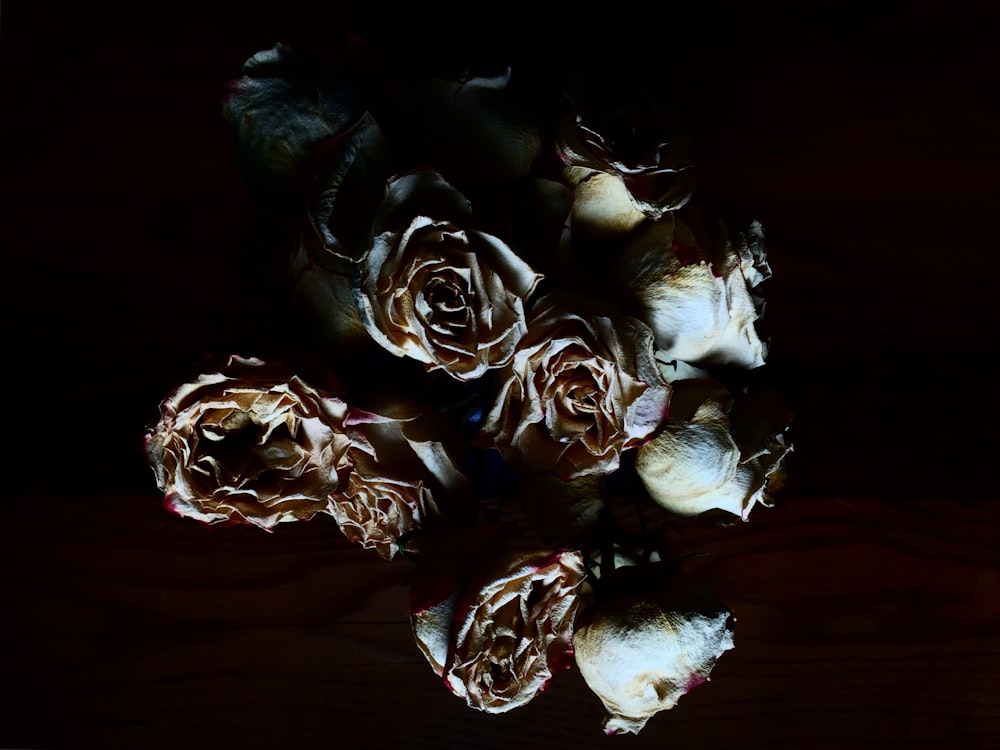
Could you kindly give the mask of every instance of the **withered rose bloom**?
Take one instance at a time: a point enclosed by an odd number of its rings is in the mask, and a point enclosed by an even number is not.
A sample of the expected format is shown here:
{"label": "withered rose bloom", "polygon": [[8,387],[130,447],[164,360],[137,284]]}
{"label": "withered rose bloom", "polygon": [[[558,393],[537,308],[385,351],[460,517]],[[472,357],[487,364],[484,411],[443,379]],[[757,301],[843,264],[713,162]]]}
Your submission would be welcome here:
{"label": "withered rose bloom", "polygon": [[665,419],[671,388],[662,377],[654,359],[652,334],[647,326],[606,306],[596,307],[581,297],[555,292],[538,301],[530,315],[527,334],[521,339],[510,365],[501,372],[502,384],[495,402],[484,422],[482,433],[513,467],[532,472],[552,471],[564,479],[611,473],[619,467],[621,453],[642,443]]}
{"label": "withered rose bloom", "polygon": [[297,170],[315,145],[324,139],[349,129],[364,113],[351,89],[334,69],[320,70],[288,45],[278,44],[271,48],[257,52],[244,63],[240,78],[229,82],[222,106],[223,115],[235,130],[241,165],[251,177],[260,177],[294,187]]}
{"label": "withered rose bloom", "polygon": [[641,581],[629,581],[617,591],[613,590],[621,579],[643,577],[642,571],[625,568],[615,572],[604,584],[612,590],[609,598],[581,612],[574,637],[576,663],[588,686],[601,700],[608,713],[603,722],[605,734],[639,733],[653,714],[672,708],[685,693],[706,682],[719,657],[733,646],[732,615],[709,589],[675,577],[659,589],[644,588]]}
{"label": "withered rose bloom", "polygon": [[373,244],[362,264],[357,295],[362,322],[374,340],[393,354],[418,360],[429,369],[442,369],[459,380],[471,380],[507,363],[525,329],[525,301],[541,278],[499,238],[473,228],[470,203],[438,174],[427,172],[412,172],[389,181],[384,202],[375,218]]}
{"label": "withered rose bloom", "polygon": [[[486,567],[474,569],[458,586],[448,587],[443,569],[431,566],[433,579],[416,583],[411,620],[419,648],[450,690],[472,707],[490,713],[502,713],[524,705],[545,689],[555,673],[572,665],[573,624],[579,600],[577,594],[586,574],[580,552],[527,549],[502,551],[482,560]],[[423,572],[418,564],[418,577]]]}
{"label": "withered rose bloom", "polygon": [[269,530],[279,522],[306,520],[329,506],[329,495],[338,488],[349,467],[346,456],[350,442],[343,429],[347,408],[344,402],[305,383],[281,363],[266,363],[261,360],[234,356],[219,371],[200,375],[195,381],[181,386],[159,405],[161,417],[154,430],[146,436],[146,452],[167,507],[178,514],[208,523],[228,521],[247,523]]}
{"label": "withered rose bloom", "polygon": [[286,45],[280,44],[255,54],[244,64],[240,78],[230,82],[223,103],[223,115],[235,130],[239,162],[251,186],[268,192],[281,191],[304,198],[308,246],[314,259],[333,270],[348,272],[367,245],[371,219],[390,173],[388,148],[378,123],[364,105],[364,97],[345,71],[335,65],[321,65]]}
{"label": "withered rose bloom", "polygon": [[602,235],[629,231],[646,219],[656,219],[683,206],[691,197],[693,186],[689,139],[680,131],[673,113],[657,108],[620,107],[586,113],[577,112],[563,119],[556,133],[557,152],[564,165],[564,176],[577,192],[573,212],[574,223],[585,231]]}
{"label": "withered rose bloom", "polygon": [[630,239],[615,269],[616,280],[623,293],[623,305],[628,312],[646,322],[654,331],[657,345],[666,356],[699,366],[724,365],[752,368],[763,365],[767,350],[754,327],[764,303],[754,289],[771,275],[765,258],[762,227],[757,221],[733,233],[722,220],[706,218],[692,207],[639,228]]}
{"label": "withered rose bloom", "polygon": [[442,521],[450,505],[461,502],[468,493],[468,480],[458,467],[454,447],[448,444],[448,436],[435,428],[442,426],[433,413],[420,411],[416,404],[401,402],[385,405],[378,414],[359,410],[352,411],[345,423],[351,442],[347,457],[353,468],[345,483],[332,496],[328,512],[333,515],[345,536],[366,548],[375,549],[382,558],[390,561],[398,552],[401,539],[408,534]]}
{"label": "withered rose bloom", "polygon": [[678,515],[692,516],[716,509],[726,511],[747,521],[751,510],[757,503],[766,504],[769,485],[791,447],[785,443],[784,433],[792,417],[773,392],[734,395],[722,384],[707,378],[673,381],[672,413],[661,433],[637,450],[636,470],[651,497],[661,506]]}

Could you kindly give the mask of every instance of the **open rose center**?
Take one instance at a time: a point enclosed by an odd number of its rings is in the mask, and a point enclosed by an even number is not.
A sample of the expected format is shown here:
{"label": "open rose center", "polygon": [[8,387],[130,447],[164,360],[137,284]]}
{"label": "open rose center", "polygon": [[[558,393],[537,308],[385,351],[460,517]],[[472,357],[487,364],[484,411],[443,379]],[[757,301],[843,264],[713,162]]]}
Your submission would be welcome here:
{"label": "open rose center", "polygon": [[518,641],[512,636],[503,636],[498,639],[490,656],[491,661],[488,674],[488,688],[494,695],[503,696],[517,690],[515,655]]}
{"label": "open rose center", "polygon": [[206,409],[199,420],[198,431],[202,439],[198,441],[191,470],[221,487],[246,489],[255,487],[264,494],[279,493],[279,487],[270,487],[279,474],[298,476],[309,461],[309,446],[300,445],[296,438],[299,419],[293,412],[293,405],[284,394],[231,394],[235,404]]}
{"label": "open rose center", "polygon": [[265,431],[260,425],[250,425],[226,433],[220,437],[214,429],[203,430],[202,434],[207,439],[199,444],[199,454],[192,469],[207,477],[211,476],[221,485],[243,487],[253,483],[265,481],[269,472],[282,471],[293,471],[308,461],[308,453],[295,443],[285,426],[280,427],[272,433],[269,439],[263,440]]}
{"label": "open rose center", "polygon": [[[526,336],[519,343],[504,384],[481,430],[509,463],[532,472],[553,471],[564,479],[607,474],[618,468],[621,452],[635,446],[661,424],[670,398],[670,387],[655,368],[651,329],[636,320],[619,314],[611,307],[593,307],[579,296],[551,294],[536,303]],[[579,305],[584,315],[560,309],[559,301]]]}
{"label": "open rose center", "polygon": [[469,202],[461,193],[433,172],[418,170],[399,175],[387,183],[386,194],[372,228],[372,239],[356,281],[355,298],[362,324],[376,342],[395,355],[419,360],[429,370],[442,369],[458,380],[472,380],[509,363],[526,327],[524,303],[542,278],[500,238],[465,223],[472,219]]}
{"label": "open rose center", "polygon": [[599,393],[591,373],[583,367],[579,367],[571,380],[560,384],[560,390],[563,396],[562,401],[568,409],[569,414],[590,417],[599,411]]}
{"label": "open rose center", "polygon": [[553,436],[563,444],[582,439],[588,432],[599,430],[600,402],[601,397],[598,386],[593,374],[586,366],[579,365],[557,382],[553,402],[551,429]]}
{"label": "open rose center", "polygon": [[[467,239],[462,232],[435,226],[424,231],[423,236],[412,238],[409,244],[410,258],[404,284],[394,292],[399,300],[412,299],[412,308],[416,323],[424,329],[423,335],[431,346],[446,360],[455,355],[475,356],[481,321],[479,313],[476,308],[480,296],[476,287],[483,282],[476,257],[468,252]],[[407,302],[403,302],[403,308],[397,310],[393,316],[394,322],[404,330],[408,328]]]}
{"label": "open rose center", "polygon": [[326,509],[330,497],[349,468],[345,455],[350,442],[342,427],[348,408],[341,400],[307,386],[283,363],[231,356],[220,372],[201,374],[197,380],[182,385],[161,404],[161,420],[146,439],[146,453],[170,511],[207,523],[249,523],[269,530],[281,522],[307,519]]}
{"label": "open rose center", "polygon": [[463,279],[451,269],[446,269],[427,280],[424,289],[418,296],[417,311],[423,324],[444,335],[457,337],[468,327],[470,320],[469,290]]}
{"label": "open rose center", "polygon": [[[525,615],[531,612],[531,606],[524,608],[525,602],[515,598],[502,605],[493,616],[492,641],[481,674],[482,688],[484,692],[498,698],[505,698],[516,693],[520,688],[519,671],[523,670],[534,649],[529,648],[527,652],[521,651],[526,623]],[[532,582],[532,594],[536,591],[536,582]]]}
{"label": "open rose center", "polygon": [[582,440],[589,445],[596,445],[603,434],[601,428],[604,399],[608,389],[601,376],[603,362],[590,353],[588,358],[586,351],[577,346],[570,346],[540,374],[549,385],[546,389],[550,398],[550,407],[546,413],[549,430],[554,438],[564,444]]}

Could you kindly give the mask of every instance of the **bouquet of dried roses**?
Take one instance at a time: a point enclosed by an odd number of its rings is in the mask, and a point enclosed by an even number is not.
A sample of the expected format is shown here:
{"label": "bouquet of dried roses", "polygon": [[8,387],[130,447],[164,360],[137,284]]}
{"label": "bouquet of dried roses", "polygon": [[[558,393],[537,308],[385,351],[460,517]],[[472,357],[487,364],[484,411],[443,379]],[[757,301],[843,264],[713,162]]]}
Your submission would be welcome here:
{"label": "bouquet of dried roses", "polygon": [[720,654],[733,646],[731,613],[710,591],[688,579],[657,541],[620,527],[613,508],[621,497],[651,499],[665,516],[696,516],[710,511],[746,521],[756,503],[766,503],[790,447],[784,439],[790,416],[772,391],[749,388],[747,374],[762,367],[767,349],[755,326],[763,308],[759,286],[769,275],[760,223],[733,224],[693,200],[690,148],[672,113],[589,100],[584,92],[553,91],[514,70],[395,77],[374,81],[341,62],[319,64],[280,44],[251,57],[223,100],[247,186],[282,227],[270,258],[289,310],[302,321],[309,367],[290,354],[274,361],[229,355],[163,400],[159,421],[147,434],[146,452],[169,510],[206,523],[249,523],[265,529],[326,513],[347,537],[390,561],[400,555],[413,563],[410,621],[418,648],[448,689],[475,708],[496,714],[522,706],[543,691],[557,672],[575,665],[607,710],[607,733],[638,732],[651,716],[706,680]]}

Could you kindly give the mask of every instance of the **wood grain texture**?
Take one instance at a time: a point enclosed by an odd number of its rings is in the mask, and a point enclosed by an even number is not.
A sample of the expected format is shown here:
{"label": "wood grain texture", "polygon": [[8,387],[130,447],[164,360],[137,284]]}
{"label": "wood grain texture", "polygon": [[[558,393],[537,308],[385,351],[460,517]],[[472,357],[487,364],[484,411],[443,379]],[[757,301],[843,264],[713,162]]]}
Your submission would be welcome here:
{"label": "wood grain texture", "polygon": [[[993,274],[1000,177],[997,13],[988,3],[780,4],[711,3],[664,6],[638,20],[614,6],[602,14],[488,11],[485,23],[428,9],[391,17],[386,9],[254,3],[149,7],[4,7],[0,60],[0,206],[4,271],[0,276],[0,331],[4,340],[3,567],[0,746],[37,748],[600,747],[935,748],[985,750],[1000,747],[1000,532],[995,464],[998,403],[993,357],[999,320]],[[788,482],[773,508],[758,508],[748,524],[680,523],[646,507],[643,516],[690,573],[713,588],[737,616],[736,647],[721,658],[711,680],[633,737],[605,739],[600,730],[601,706],[574,670],[559,675],[546,695],[505,716],[480,715],[448,693],[415,649],[406,616],[410,562],[387,562],[347,542],[329,518],[276,529],[206,528],[165,512],[142,454],[141,434],[157,418],[156,404],[211,351],[254,353],[282,343],[281,301],[239,271],[239,253],[255,228],[218,97],[248,56],[283,39],[321,54],[349,42],[348,29],[383,33],[394,56],[418,65],[453,56],[513,53],[541,75],[580,65],[609,79],[627,72],[658,81],[680,109],[696,149],[698,191],[723,207],[751,211],[763,222],[774,278],[767,282],[768,374],[795,413]]]}
{"label": "wood grain texture", "polygon": [[[599,747],[610,741],[600,733],[601,706],[575,671],[560,673],[544,695],[510,715],[490,716],[470,710],[435,678],[413,643],[407,614],[409,561],[387,562],[347,542],[329,519],[281,527],[271,534],[252,529],[207,528],[165,515],[152,495],[7,498],[4,550],[17,558],[19,574],[10,582],[5,627],[12,647],[5,663],[16,692],[8,698],[4,744],[85,747],[309,747],[332,743],[378,748],[454,746],[460,736],[480,747]],[[708,687],[690,693],[673,711],[656,716],[630,746],[720,747],[737,741],[749,747],[993,747],[1000,731],[1000,603],[995,595],[1000,575],[996,514],[991,503],[930,500],[897,504],[874,498],[832,499],[786,497],[778,507],[762,510],[751,523],[709,527],[695,521],[667,534],[676,555],[695,555],[685,570],[717,591],[736,616],[736,648],[722,657]]]}

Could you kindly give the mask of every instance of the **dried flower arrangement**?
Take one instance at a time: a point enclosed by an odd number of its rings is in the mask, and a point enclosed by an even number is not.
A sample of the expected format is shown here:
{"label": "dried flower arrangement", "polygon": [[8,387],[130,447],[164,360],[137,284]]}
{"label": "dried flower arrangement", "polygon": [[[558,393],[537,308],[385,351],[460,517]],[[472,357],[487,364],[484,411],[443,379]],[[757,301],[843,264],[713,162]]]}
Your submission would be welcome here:
{"label": "dried flower arrangement", "polygon": [[710,511],[746,521],[756,504],[767,504],[787,453],[788,414],[774,394],[747,387],[747,374],[763,366],[767,347],[755,328],[762,311],[761,284],[769,275],[760,223],[733,224],[693,201],[690,148],[672,113],[650,108],[606,108],[520,78],[517,70],[422,76],[375,82],[352,75],[350,65],[316,63],[281,44],[251,57],[223,100],[246,182],[262,204],[280,202],[288,219],[287,241],[277,253],[290,309],[307,319],[323,375],[288,361],[230,355],[166,397],[145,448],[168,509],[203,523],[248,523],[266,529],[327,513],[347,538],[389,561],[400,555],[413,563],[410,618],[417,647],[448,689],[476,709],[497,714],[522,706],[542,692],[558,671],[575,666],[607,709],[606,733],[639,732],[649,718],[707,680],[718,658],[733,645],[733,616],[711,591],[693,581],[653,541],[618,533],[611,510],[615,498],[641,496],[665,515],[693,517]]}

